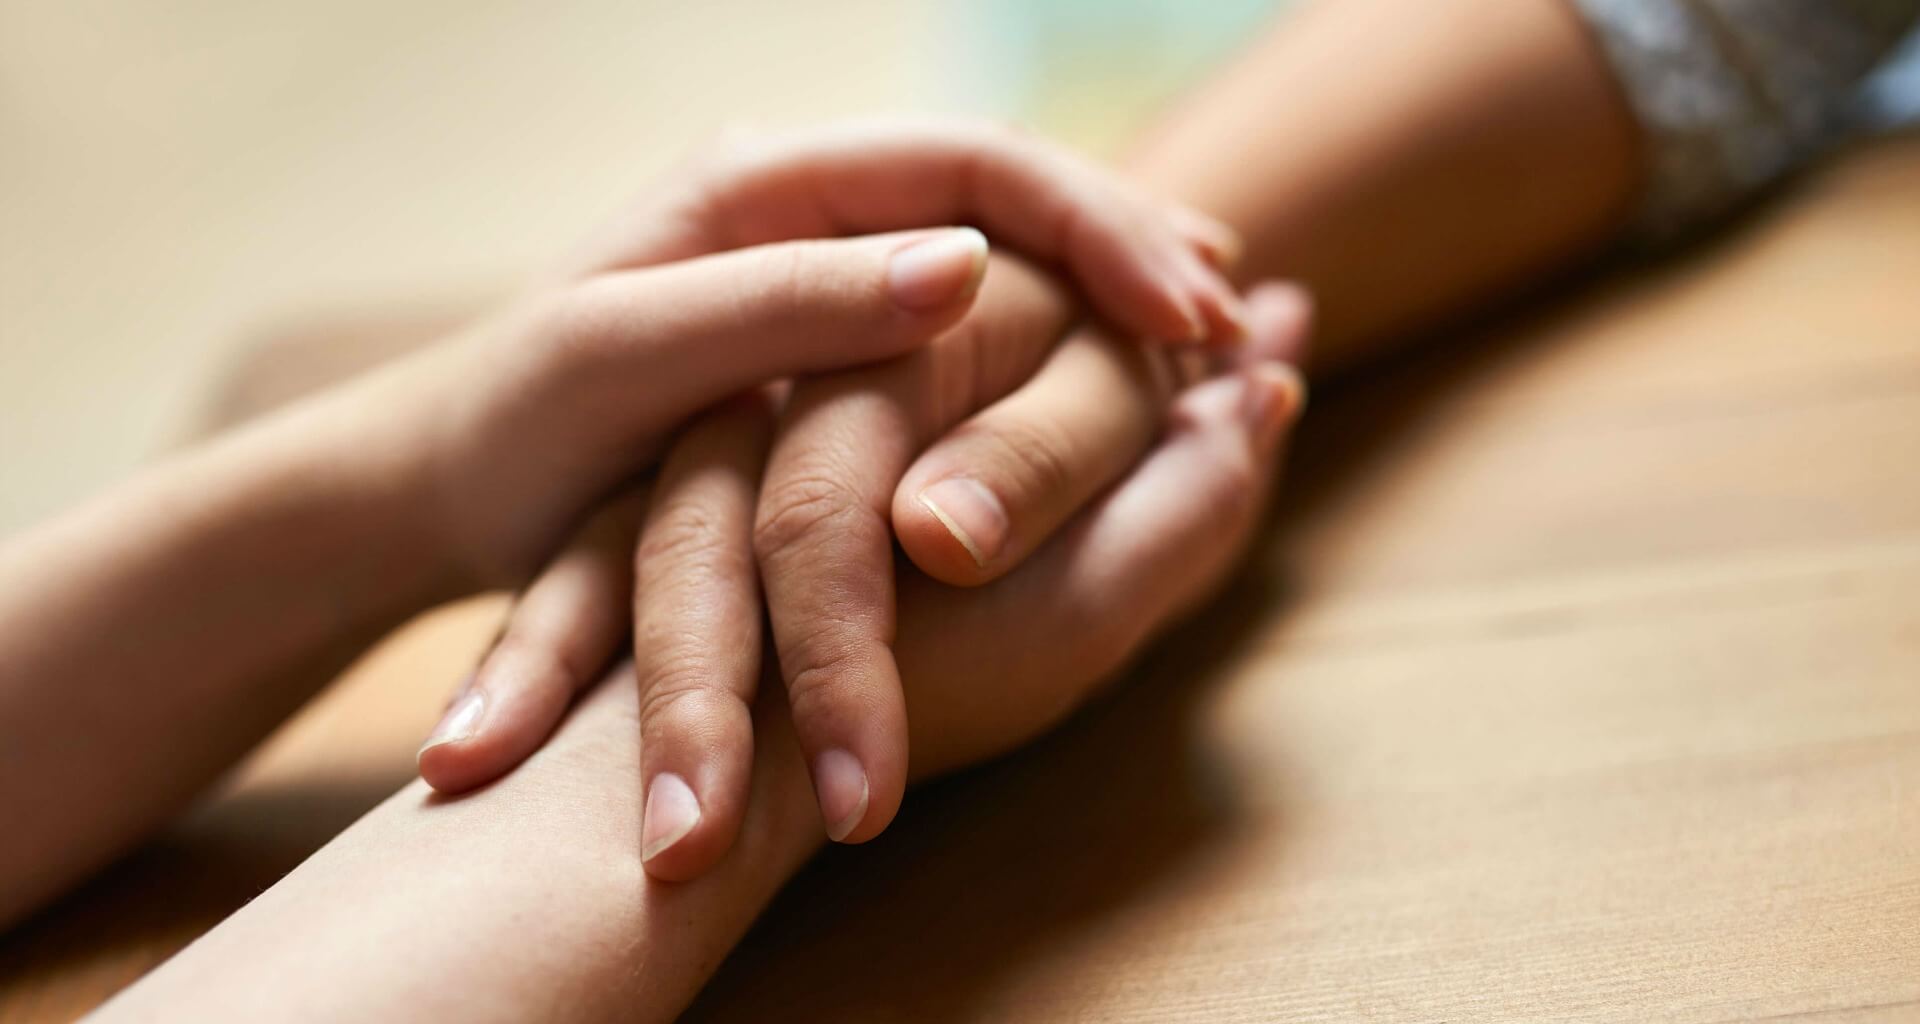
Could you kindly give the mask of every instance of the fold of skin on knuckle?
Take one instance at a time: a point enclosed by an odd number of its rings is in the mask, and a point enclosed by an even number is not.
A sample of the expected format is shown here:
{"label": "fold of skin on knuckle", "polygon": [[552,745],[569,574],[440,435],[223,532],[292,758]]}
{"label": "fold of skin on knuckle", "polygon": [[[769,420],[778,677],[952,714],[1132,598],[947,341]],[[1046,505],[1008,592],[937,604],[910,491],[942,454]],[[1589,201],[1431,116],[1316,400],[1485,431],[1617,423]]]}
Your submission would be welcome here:
{"label": "fold of skin on knuckle", "polygon": [[563,643],[557,633],[543,629],[538,632],[511,626],[488,658],[489,675],[515,680],[514,688],[523,694],[538,693],[557,693],[570,695],[578,691],[603,666],[584,664],[585,656],[577,644]]}
{"label": "fold of skin on knuckle", "polygon": [[1065,331],[1077,311],[1069,293],[1059,283],[1024,260],[1003,254],[998,255],[973,312],[935,344],[963,348],[969,355],[966,394],[947,423],[1006,394],[1032,377]]}
{"label": "fold of skin on knuckle", "polygon": [[744,579],[752,580],[753,566],[747,547],[746,523],[694,497],[666,499],[650,518],[639,542],[636,563],[640,588],[670,587],[686,594]]}
{"label": "fold of skin on knuckle", "polygon": [[825,546],[825,540],[856,519],[865,501],[838,477],[812,472],[804,472],[782,478],[764,489],[757,509],[753,532],[753,548],[760,564],[769,575],[785,570],[790,564],[809,557],[809,548]]}
{"label": "fold of skin on knuckle", "polygon": [[795,723],[813,734],[815,743],[822,737],[852,737],[860,734],[888,714],[886,694],[857,683],[870,661],[859,652],[864,645],[849,635],[824,632],[780,647],[780,659],[785,671],[787,696]]}
{"label": "fold of skin on knuckle", "polygon": [[727,673],[716,671],[713,662],[688,651],[661,661],[650,661],[640,668],[639,720],[643,752],[652,761],[664,750],[675,749],[680,753],[716,754],[735,740],[747,718],[747,707],[738,692],[720,681]]}
{"label": "fold of skin on knuckle", "polygon": [[969,441],[977,449],[968,459],[977,465],[996,467],[997,483],[1013,491],[1000,497],[1014,508],[1029,507],[1051,496],[1064,494],[1072,488],[1079,460],[1074,456],[1080,440],[1050,412],[1029,408],[1020,418],[1003,418],[991,426],[971,431]]}

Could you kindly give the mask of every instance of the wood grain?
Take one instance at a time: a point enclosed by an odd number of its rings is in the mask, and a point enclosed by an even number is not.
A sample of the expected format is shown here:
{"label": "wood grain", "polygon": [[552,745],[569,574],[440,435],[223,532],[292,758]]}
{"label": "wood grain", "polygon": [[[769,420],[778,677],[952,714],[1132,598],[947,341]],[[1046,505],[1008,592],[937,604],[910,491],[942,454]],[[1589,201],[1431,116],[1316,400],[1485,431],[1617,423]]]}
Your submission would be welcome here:
{"label": "wood grain", "polygon": [[[1920,1020],[1920,391],[1920,138],[1858,152],[1708,248],[1549,303],[1477,338],[1467,333],[1324,401],[1309,418],[1283,514],[1222,600],[1156,646],[1117,693],[1029,751],[919,793],[887,842],[822,857],[775,905],[690,1014],[696,1020],[1150,1021],[1482,1020],[1878,1022]],[[260,753],[229,789],[174,832],[0,943],[0,1017],[28,1021],[71,1017],[125,984],[267,884],[406,776],[414,743],[499,613],[495,601],[442,611],[387,643]]]}

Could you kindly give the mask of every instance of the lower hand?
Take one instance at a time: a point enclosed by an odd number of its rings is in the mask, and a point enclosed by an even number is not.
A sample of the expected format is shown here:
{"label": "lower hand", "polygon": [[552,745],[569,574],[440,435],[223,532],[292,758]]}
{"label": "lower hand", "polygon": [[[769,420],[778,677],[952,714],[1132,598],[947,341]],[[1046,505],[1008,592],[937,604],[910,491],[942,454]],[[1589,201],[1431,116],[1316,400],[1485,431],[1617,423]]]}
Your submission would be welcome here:
{"label": "lower hand", "polygon": [[[891,545],[886,508],[922,566],[961,551],[960,582],[990,585],[956,590],[910,568],[894,572],[888,547],[880,567],[886,611],[900,610],[891,650],[906,686],[913,757],[901,780],[946,770],[1013,746],[1071,708],[1150,634],[1215,581],[1243,541],[1286,424],[1299,406],[1299,378],[1287,366],[1302,351],[1307,311],[1297,292],[1272,286],[1253,293],[1253,340],[1235,374],[1187,386],[1174,368],[1103,332],[1083,328],[1050,354],[1051,341],[1029,342],[1041,372],[922,456],[909,472],[918,436],[934,435],[986,396],[948,401],[945,416],[920,412],[910,430],[846,432],[806,446],[809,459],[873,453],[856,445],[889,438],[878,471],[848,482],[858,513],[877,521],[882,545]],[[697,876],[725,855],[744,814],[754,743],[749,707],[761,671],[760,601],[752,539],[754,518],[781,484],[779,449],[807,422],[804,387],[785,414],[787,437],[775,442],[772,405],[764,393],[717,408],[681,435],[647,498],[635,492],[605,508],[520,598],[501,639],[421,757],[423,774],[444,788],[463,788],[503,772],[542,742],[581,684],[595,678],[626,636],[628,601],[635,608],[648,871],[666,879]],[[914,490],[962,467],[1000,496],[1013,539],[988,565],[977,563]],[[808,385],[837,398],[943,378],[925,363],[954,357],[944,340],[911,360]],[[1043,280],[996,273],[1032,302],[1005,302],[1004,316],[1054,314]],[[834,558],[846,531],[827,531],[789,563],[804,582]],[[1046,476],[1027,475],[1036,423],[1052,423]],[[969,320],[991,322],[1003,304],[989,295]],[[883,402],[882,412],[914,408]]]}

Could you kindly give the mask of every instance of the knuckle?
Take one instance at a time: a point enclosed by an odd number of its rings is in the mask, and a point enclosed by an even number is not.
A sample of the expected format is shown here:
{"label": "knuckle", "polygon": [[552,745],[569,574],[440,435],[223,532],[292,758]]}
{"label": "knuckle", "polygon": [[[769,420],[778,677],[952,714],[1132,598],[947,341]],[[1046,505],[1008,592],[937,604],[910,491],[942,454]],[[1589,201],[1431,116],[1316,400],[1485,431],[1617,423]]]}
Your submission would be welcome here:
{"label": "knuckle", "polygon": [[753,548],[760,561],[778,558],[831,532],[855,513],[861,504],[858,497],[845,484],[826,475],[810,474],[790,477],[767,488],[757,509],[753,533]]}
{"label": "knuckle", "polygon": [[845,693],[846,671],[854,660],[852,646],[837,639],[817,634],[790,644],[782,644],[779,651],[790,706],[796,718],[805,721],[832,714]]}
{"label": "knuckle", "polygon": [[723,567],[737,560],[736,552],[745,547],[748,538],[727,517],[695,501],[682,501],[665,505],[649,522],[638,546],[637,564],[643,568],[665,569],[669,567],[704,566]]}
{"label": "knuckle", "polygon": [[1071,431],[1051,418],[1029,414],[1017,419],[1009,418],[982,432],[980,438],[989,450],[982,464],[999,467],[1020,493],[1030,496],[1061,494],[1072,489],[1075,475],[1075,447]]}

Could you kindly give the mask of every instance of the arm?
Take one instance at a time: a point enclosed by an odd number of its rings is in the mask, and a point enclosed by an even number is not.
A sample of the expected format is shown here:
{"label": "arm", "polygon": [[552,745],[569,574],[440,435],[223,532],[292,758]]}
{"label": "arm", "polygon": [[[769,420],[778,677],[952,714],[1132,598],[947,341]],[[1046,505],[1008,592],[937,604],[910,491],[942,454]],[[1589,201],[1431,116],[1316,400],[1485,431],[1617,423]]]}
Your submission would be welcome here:
{"label": "arm", "polygon": [[1641,176],[1640,134],[1607,61],[1568,0],[1320,0],[1279,23],[1138,145],[1130,163],[1140,181],[1224,219],[1247,239],[1239,271],[1248,279],[1278,276],[1301,279],[1317,299],[1320,317],[1315,353],[1333,366],[1348,364],[1394,338],[1539,276],[1593,249],[1624,225]]}
{"label": "arm", "polygon": [[752,806],[731,856],[700,882],[678,885],[653,881],[640,867],[635,690],[617,677],[582,701],[547,744],[515,773],[468,799],[436,798],[421,782],[405,787],[256,900],[102,1010],[101,1019],[292,1020],[667,1020],[691,998],[764,905],[821,842],[804,769],[775,701],[760,715]]}
{"label": "arm", "polygon": [[[755,704],[750,795],[740,832],[728,851],[697,881],[662,884],[643,871],[640,692],[624,668],[582,700],[546,745],[498,783],[456,800],[435,796],[417,782],[400,792],[259,898],[106,1007],[100,1019],[664,1020],[686,1003],[768,899],[821,842],[807,767],[777,686]],[[902,572],[899,653],[911,704],[913,776],[924,779],[991,756],[1027,740],[1079,703],[1151,634],[1218,581],[1251,531],[1299,399],[1297,376],[1271,363],[1189,389],[1175,400],[1177,426],[1128,476],[1018,570],[988,587],[961,590]],[[704,474],[665,473],[657,488],[674,494],[674,516],[647,525],[680,541],[666,546],[687,581],[677,598],[757,619],[756,604],[727,598],[752,584],[735,570],[745,562],[755,466],[749,446],[723,445]],[[603,576],[582,595],[534,588],[514,611],[515,621],[544,617],[559,634],[582,628],[568,613],[626,601],[621,582]],[[701,419],[694,432],[767,437],[770,418],[732,408]],[[1305,329],[1299,319],[1263,317],[1255,307],[1256,339]],[[743,484],[737,489],[705,486],[714,471]],[[602,549],[604,557],[630,558],[630,543]]]}
{"label": "arm", "polygon": [[[263,735],[365,642],[438,598],[520,578],[564,538],[587,508],[643,464],[666,431],[704,405],[769,377],[884,358],[917,345],[961,315],[972,300],[983,250],[976,232],[950,231],[747,249],[641,271],[621,271],[554,288],[464,337],[165,463],[76,513],[0,548],[0,818],[9,829],[0,849],[0,920],[20,914],[166,818]],[[950,265],[910,309],[897,301],[893,261],[933,243]]]}
{"label": "arm", "polygon": [[[1193,214],[1176,221],[1058,149],[977,127],[897,124],[847,128],[728,151],[665,183],[570,269],[469,334],[158,467],[80,512],[0,548],[0,818],[12,829],[0,852],[0,922],[20,914],[163,820],[296,706],[363,644],[434,600],[483,587],[520,585],[602,498],[648,467],[667,433],[701,407],[767,380],[900,356],[952,325],[969,309],[986,266],[981,233],[930,226],[974,219],[1082,276],[1108,313],[1145,336],[1198,341],[1234,327],[1236,298],[1200,261],[1218,227]],[[820,241],[785,241],[813,235],[860,235]]]}

